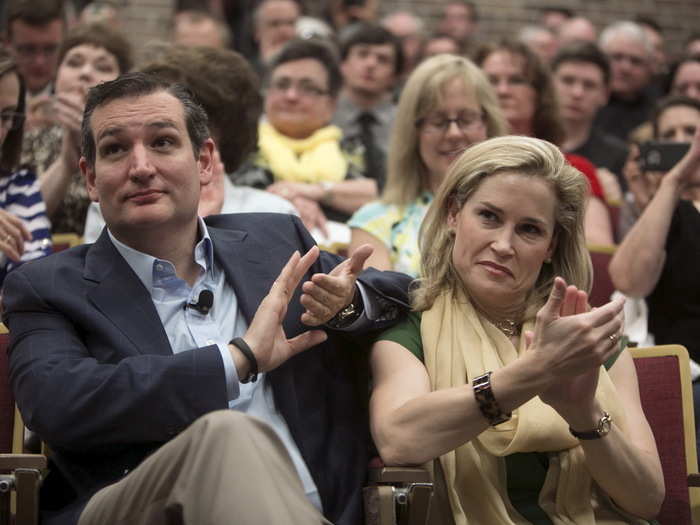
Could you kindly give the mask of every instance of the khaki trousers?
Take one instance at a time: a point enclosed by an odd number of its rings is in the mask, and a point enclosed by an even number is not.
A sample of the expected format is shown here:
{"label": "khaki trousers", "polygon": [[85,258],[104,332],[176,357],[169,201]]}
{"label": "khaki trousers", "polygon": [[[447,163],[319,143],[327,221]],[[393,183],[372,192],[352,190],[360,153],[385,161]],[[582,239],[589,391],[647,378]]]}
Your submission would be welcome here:
{"label": "khaki trousers", "polygon": [[238,524],[242,525],[289,524],[295,525],[330,524],[306,498],[301,481],[285,448],[275,432],[265,423],[236,411],[220,410],[201,417],[178,436],[164,445],[121,480],[100,490],[90,499],[79,520],[79,525],[203,525]]}

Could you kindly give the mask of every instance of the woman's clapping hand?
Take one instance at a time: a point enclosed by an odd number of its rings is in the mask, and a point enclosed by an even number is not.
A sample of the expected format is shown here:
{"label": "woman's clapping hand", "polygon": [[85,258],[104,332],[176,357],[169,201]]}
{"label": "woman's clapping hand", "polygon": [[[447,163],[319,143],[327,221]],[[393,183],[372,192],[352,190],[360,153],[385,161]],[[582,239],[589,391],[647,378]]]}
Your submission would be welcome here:
{"label": "woman's clapping hand", "polygon": [[573,405],[580,409],[593,402],[600,368],[617,350],[624,322],[623,306],[625,300],[619,299],[611,302],[600,308],[590,309],[587,302],[587,294],[573,286],[567,286],[562,278],[556,277],[548,302],[538,312],[534,332],[525,333],[529,351],[534,352],[545,366],[545,373],[550,375],[551,385],[538,395],[541,399],[563,414]]}

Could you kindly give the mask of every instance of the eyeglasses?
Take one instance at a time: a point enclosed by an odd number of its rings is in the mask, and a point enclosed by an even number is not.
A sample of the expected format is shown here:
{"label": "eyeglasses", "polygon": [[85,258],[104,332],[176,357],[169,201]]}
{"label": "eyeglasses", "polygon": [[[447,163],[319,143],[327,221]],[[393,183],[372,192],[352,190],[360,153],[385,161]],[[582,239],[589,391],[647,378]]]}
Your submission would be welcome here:
{"label": "eyeglasses", "polygon": [[57,54],[59,46],[58,44],[47,44],[43,45],[27,44],[20,44],[13,46],[19,59],[29,59],[39,55],[42,55],[48,57],[52,57]]}
{"label": "eyeglasses", "polygon": [[449,129],[452,123],[456,124],[459,129],[463,134],[481,128],[484,124],[484,117],[483,113],[465,113],[453,118],[450,118],[443,115],[434,115],[416,120],[416,126],[422,128],[425,132],[439,134],[445,134]]}
{"label": "eyeglasses", "polygon": [[7,111],[0,113],[0,127],[1,127],[7,130],[12,130],[19,129],[22,125],[24,121],[25,115],[22,113],[11,111]]}
{"label": "eyeglasses", "polygon": [[295,91],[306,97],[318,97],[329,94],[329,91],[319,87],[307,80],[302,80],[295,83],[291,78],[283,77],[274,80],[270,83],[269,88],[270,91],[278,93],[285,93],[290,89],[294,87]]}

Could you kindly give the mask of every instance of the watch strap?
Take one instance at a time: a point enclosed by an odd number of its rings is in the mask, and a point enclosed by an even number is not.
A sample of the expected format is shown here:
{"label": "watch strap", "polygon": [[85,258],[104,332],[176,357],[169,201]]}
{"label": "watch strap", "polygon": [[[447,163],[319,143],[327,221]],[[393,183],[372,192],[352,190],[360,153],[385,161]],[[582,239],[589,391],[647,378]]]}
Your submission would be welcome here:
{"label": "watch strap", "polygon": [[228,343],[239,349],[249,362],[249,371],[245,378],[240,378],[240,382],[243,383],[256,382],[258,374],[258,362],[252,350],[246,342],[241,338],[234,338]]}
{"label": "watch strap", "polygon": [[570,427],[569,428],[570,433],[575,437],[581,440],[592,440],[599,439],[606,436],[610,430],[612,422],[612,418],[608,413],[604,411],[602,416],[599,420],[596,428],[591,430],[581,431],[577,431]]}
{"label": "watch strap", "polygon": [[510,420],[512,413],[504,413],[501,409],[493,393],[490,378],[492,372],[490,371],[473,379],[472,386],[475,400],[482,414],[488,421],[492,427]]}

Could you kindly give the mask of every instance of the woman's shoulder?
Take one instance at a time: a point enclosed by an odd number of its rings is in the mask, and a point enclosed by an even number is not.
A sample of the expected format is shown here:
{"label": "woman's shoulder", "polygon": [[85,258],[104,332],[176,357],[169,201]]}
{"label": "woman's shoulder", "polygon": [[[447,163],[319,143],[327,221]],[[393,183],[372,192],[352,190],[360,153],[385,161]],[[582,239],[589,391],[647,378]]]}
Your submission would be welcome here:
{"label": "woman's shoulder", "polygon": [[377,341],[392,341],[404,347],[417,357],[419,360],[424,361],[423,348],[420,329],[422,316],[421,312],[410,311],[399,323],[384,331],[377,337]]}

